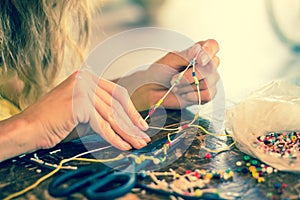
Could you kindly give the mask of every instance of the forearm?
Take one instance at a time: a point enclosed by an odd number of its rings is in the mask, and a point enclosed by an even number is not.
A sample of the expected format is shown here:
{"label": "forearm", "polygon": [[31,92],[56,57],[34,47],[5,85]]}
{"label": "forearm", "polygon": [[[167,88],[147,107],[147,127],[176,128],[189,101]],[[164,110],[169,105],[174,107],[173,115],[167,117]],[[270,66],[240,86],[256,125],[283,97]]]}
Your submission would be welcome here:
{"label": "forearm", "polygon": [[38,144],[38,138],[34,129],[28,121],[21,118],[19,114],[15,116],[10,118],[6,120],[0,121],[0,162],[13,157],[27,152],[31,152],[40,148]]}

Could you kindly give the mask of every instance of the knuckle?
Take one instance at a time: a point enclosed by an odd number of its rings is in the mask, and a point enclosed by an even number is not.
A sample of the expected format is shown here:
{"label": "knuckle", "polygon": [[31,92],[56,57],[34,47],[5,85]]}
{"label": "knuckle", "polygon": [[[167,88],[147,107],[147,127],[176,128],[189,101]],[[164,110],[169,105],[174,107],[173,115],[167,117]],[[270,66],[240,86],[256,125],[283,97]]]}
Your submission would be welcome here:
{"label": "knuckle", "polygon": [[122,97],[126,97],[125,98],[129,97],[129,96],[128,92],[126,88],[119,85],[116,85],[116,88],[114,89],[116,89],[118,94]]}
{"label": "knuckle", "polygon": [[108,132],[109,129],[110,131],[111,127],[109,123],[105,121],[104,121],[102,122],[101,122],[99,126],[100,126],[100,130],[105,133]]}
{"label": "knuckle", "polygon": [[116,118],[114,112],[115,111],[110,110],[109,112],[108,110],[107,117],[107,121],[109,122],[113,122],[117,119],[114,118]]}

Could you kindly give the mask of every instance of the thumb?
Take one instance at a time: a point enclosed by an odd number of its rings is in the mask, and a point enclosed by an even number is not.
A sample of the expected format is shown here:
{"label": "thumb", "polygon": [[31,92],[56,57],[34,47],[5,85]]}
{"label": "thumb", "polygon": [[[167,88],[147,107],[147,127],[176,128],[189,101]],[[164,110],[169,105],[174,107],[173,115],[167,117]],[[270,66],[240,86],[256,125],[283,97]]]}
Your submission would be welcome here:
{"label": "thumb", "polygon": [[216,54],[219,50],[219,48],[218,44],[215,40],[211,39],[205,41],[201,41],[197,43],[191,47],[187,49],[180,52],[177,52],[177,54],[187,61],[189,62],[194,59],[197,59],[195,60],[198,66],[203,66],[207,65]]}
{"label": "thumb", "polygon": [[157,63],[165,65],[167,65],[180,72],[181,71],[188,65],[190,61],[194,59],[196,56],[196,61],[198,65],[199,66],[203,66],[207,65],[214,56],[215,56],[219,49],[218,43],[214,40],[210,39],[205,41],[201,41],[197,43],[191,47],[179,52],[170,52],[165,56],[158,61],[157,62]]}

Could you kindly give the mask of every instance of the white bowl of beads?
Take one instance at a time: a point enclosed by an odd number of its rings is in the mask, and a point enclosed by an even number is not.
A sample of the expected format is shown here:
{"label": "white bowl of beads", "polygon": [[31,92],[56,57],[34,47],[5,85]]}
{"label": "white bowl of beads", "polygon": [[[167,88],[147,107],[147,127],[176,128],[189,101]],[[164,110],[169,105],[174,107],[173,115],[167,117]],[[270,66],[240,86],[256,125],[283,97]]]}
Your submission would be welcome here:
{"label": "white bowl of beads", "polygon": [[300,155],[299,150],[300,146],[300,87],[284,81],[274,81],[254,92],[245,99],[231,109],[227,111],[226,124],[226,128],[228,132],[232,133],[236,141],[236,145],[241,151],[257,158],[269,165],[279,170],[300,172]]}

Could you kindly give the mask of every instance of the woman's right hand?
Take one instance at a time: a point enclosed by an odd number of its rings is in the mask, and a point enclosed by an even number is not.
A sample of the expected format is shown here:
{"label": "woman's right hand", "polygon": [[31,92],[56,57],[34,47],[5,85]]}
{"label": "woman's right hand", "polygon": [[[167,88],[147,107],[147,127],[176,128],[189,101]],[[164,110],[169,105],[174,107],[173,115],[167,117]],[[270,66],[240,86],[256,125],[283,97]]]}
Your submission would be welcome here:
{"label": "woman's right hand", "polygon": [[70,132],[80,123],[89,123],[92,129],[115,147],[124,150],[128,150],[132,148],[141,148],[147,145],[150,140],[149,136],[143,132],[148,128],[147,124],[136,110],[130,98],[126,89],[112,82],[103,79],[99,79],[95,74],[87,70],[82,70],[74,73],[59,85],[26,109],[18,116],[27,120],[38,133],[37,142],[41,148],[49,148],[54,146],[67,137]]}

